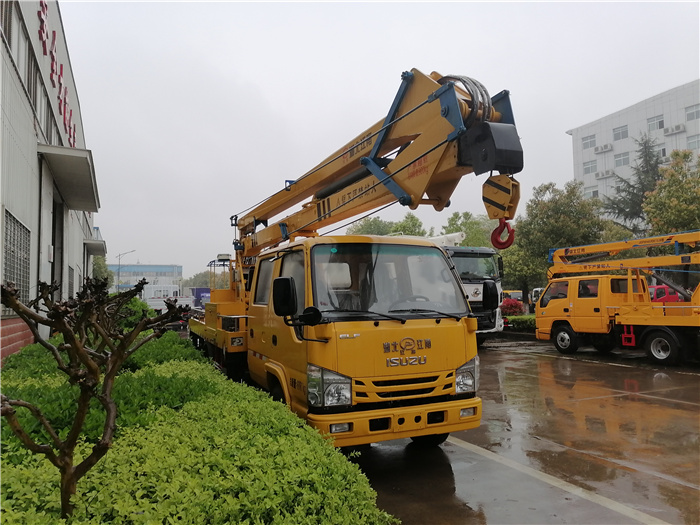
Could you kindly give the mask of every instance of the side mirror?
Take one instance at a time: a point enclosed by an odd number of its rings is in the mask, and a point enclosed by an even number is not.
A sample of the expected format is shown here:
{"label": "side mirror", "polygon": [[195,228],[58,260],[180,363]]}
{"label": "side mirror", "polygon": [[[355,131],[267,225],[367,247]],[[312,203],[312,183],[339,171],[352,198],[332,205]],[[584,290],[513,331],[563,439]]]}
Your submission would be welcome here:
{"label": "side mirror", "polygon": [[298,319],[303,325],[314,326],[318,325],[323,319],[323,315],[319,309],[313,306],[308,306],[310,307],[305,308],[302,314],[298,316]]}
{"label": "side mirror", "polygon": [[483,297],[482,302],[485,310],[494,310],[498,307],[499,303],[499,295],[496,283],[492,280],[486,280],[483,284]]}
{"label": "side mirror", "polygon": [[273,280],[273,304],[275,315],[283,317],[292,316],[297,313],[297,303],[296,290],[294,284],[294,279],[291,277],[278,277]]}

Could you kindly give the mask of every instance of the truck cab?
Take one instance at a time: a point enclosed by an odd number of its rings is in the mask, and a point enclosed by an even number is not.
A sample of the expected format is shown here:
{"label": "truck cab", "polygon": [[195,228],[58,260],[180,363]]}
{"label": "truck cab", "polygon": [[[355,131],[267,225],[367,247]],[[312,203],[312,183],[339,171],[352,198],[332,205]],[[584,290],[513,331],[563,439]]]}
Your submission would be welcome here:
{"label": "truck cab", "polygon": [[446,247],[445,249],[450,256],[458,274],[471,309],[478,321],[478,336],[479,340],[484,334],[502,331],[504,324],[499,306],[503,299],[502,283],[503,273],[503,265],[502,258],[495,249],[484,247]]}
{"label": "truck cab", "polygon": [[565,354],[575,353],[578,348],[579,341],[584,335],[590,339],[594,347],[600,351],[607,351],[612,348],[611,333],[615,316],[623,305],[630,302],[642,302],[648,293],[645,279],[616,275],[587,275],[552,279],[536,303],[536,338],[542,340],[551,339],[559,352]]}
{"label": "truck cab", "polygon": [[333,437],[337,447],[409,437],[416,441],[445,439],[449,432],[477,427],[480,421],[481,401],[476,395],[478,367],[475,339],[477,319],[471,314],[458,279],[442,249],[430,242],[388,237],[359,236],[308,238],[258,256],[247,316],[249,375],[254,384],[261,385],[320,431]]}

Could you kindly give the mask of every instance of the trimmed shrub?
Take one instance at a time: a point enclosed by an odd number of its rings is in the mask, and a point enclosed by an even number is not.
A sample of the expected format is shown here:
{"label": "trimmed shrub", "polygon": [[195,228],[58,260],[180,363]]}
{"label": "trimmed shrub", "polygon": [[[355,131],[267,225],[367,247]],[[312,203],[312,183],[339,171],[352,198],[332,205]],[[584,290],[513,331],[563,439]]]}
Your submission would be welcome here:
{"label": "trimmed shrub", "polygon": [[505,298],[500,306],[502,315],[510,317],[511,316],[515,316],[523,314],[525,310],[524,305],[519,301],[515,299],[509,298]]}
{"label": "trimmed shrub", "polygon": [[[398,521],[376,507],[376,494],[361,471],[313,429],[265,393],[226,379],[217,369],[198,358],[188,360],[190,343],[178,341],[173,348],[157,350],[151,358],[142,355],[135,360],[139,369],[121,374],[115,381],[114,397],[119,406],[118,431],[111,450],[78,484],[75,515],[68,521],[59,519],[61,506],[57,471],[44,457],[27,452],[3,424],[1,508],[4,524],[148,524],[152,523],[215,524],[233,523],[310,524],[390,524]],[[45,350],[33,348],[8,368],[2,369],[3,393],[9,391],[40,406],[47,416],[60,418],[62,411],[74,411],[74,388],[70,388]],[[92,412],[86,425],[88,439],[95,439],[105,416],[99,409]],[[77,453],[87,455],[92,444],[84,440]]]}
{"label": "trimmed shrub", "polygon": [[534,333],[536,330],[536,319],[534,314],[527,314],[529,315],[516,316],[508,318],[510,326],[513,331],[522,332],[530,332]]}

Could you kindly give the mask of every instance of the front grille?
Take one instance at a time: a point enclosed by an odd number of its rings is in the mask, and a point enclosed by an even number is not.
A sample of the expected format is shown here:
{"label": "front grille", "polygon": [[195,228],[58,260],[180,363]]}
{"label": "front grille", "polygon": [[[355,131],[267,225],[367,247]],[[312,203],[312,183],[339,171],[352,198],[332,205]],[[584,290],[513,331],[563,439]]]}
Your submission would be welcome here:
{"label": "front grille", "polygon": [[[390,380],[373,381],[372,384],[378,387],[383,387],[400,386],[416,384],[427,383],[431,383],[437,380],[440,376],[431,376],[427,377],[411,378],[406,378]],[[360,381],[356,381],[357,384],[365,384]]]}
{"label": "front grille", "polygon": [[429,394],[433,392],[434,388],[426,388],[422,389],[406,390],[399,391],[381,392],[377,392],[378,397],[386,399],[389,398],[407,397],[414,396],[425,395]]}

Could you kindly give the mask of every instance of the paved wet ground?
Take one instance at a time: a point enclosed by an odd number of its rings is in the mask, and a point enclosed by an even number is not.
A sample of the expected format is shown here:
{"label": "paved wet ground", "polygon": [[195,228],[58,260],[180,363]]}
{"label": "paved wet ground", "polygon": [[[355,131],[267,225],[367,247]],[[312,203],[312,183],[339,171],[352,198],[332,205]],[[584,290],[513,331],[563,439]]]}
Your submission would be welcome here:
{"label": "paved wet ground", "polygon": [[453,434],[445,444],[433,450],[418,449],[408,439],[376,444],[355,460],[359,464],[378,493],[378,505],[401,519],[404,524],[538,524],[561,523],[584,524],[700,524],[700,365],[666,368],[652,366],[642,354],[615,354],[604,357],[587,348],[570,357],[558,354],[551,345],[530,341],[501,340],[489,342],[481,353],[481,396],[484,404],[481,428]]}

